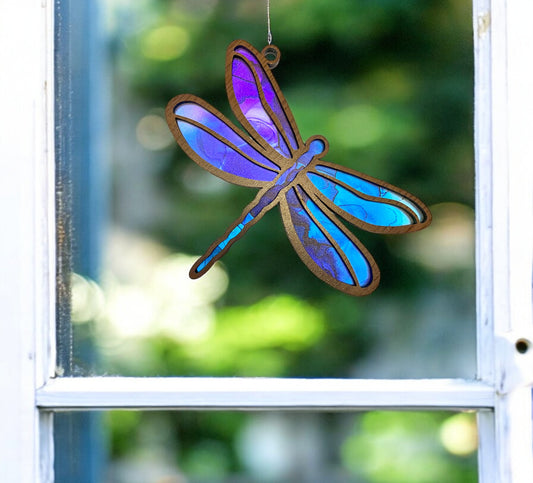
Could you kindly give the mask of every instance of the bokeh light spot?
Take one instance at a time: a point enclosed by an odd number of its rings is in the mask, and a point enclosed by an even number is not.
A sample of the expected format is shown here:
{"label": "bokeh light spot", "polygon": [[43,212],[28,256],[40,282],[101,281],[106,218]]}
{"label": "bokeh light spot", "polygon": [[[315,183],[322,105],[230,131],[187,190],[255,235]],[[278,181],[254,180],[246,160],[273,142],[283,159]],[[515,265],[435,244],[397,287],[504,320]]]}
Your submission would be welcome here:
{"label": "bokeh light spot", "polygon": [[205,276],[196,281],[189,279],[188,272],[197,257],[176,253],[171,254],[158,244],[129,233],[116,232],[111,236],[109,258],[110,270],[104,274],[103,286],[106,294],[105,315],[111,331],[104,337],[141,338],[160,336],[168,337],[177,342],[199,341],[209,337],[215,322],[215,312],[212,305],[226,290],[228,283],[228,276],[219,264],[215,264]]}
{"label": "bokeh light spot", "polygon": [[152,151],[155,151],[163,149],[173,144],[173,137],[169,129],[165,120],[161,116],[150,114],[141,118],[136,127],[136,136],[139,143],[145,148]]}
{"label": "bokeh light spot", "polygon": [[102,290],[97,283],[74,272],[71,276],[71,292],[72,290],[71,303],[72,305],[71,312],[72,323],[85,323],[94,320],[100,316],[104,308],[105,302]]}
{"label": "bokeh light spot", "polygon": [[474,264],[475,237],[474,220],[474,213],[473,209],[465,205],[457,203],[442,203],[430,207],[433,217],[431,225],[422,231],[410,234],[402,240],[399,248],[405,256],[433,270],[439,271],[469,268]]}
{"label": "bokeh light spot", "polygon": [[141,51],[146,58],[158,61],[167,61],[179,58],[186,50],[190,42],[190,38],[188,32],[182,27],[175,25],[161,26],[149,31],[143,38],[141,42]]}
{"label": "bokeh light spot", "polygon": [[385,126],[386,120],[379,110],[372,106],[366,105],[352,105],[341,110],[332,117],[330,123],[333,140],[348,148],[360,148],[368,146],[376,142],[381,139],[385,131]]}
{"label": "bokeh light spot", "polygon": [[461,413],[450,417],[442,425],[440,431],[440,438],[443,445],[450,453],[461,456],[465,456],[471,454],[477,449],[478,441],[477,429],[474,414]]}

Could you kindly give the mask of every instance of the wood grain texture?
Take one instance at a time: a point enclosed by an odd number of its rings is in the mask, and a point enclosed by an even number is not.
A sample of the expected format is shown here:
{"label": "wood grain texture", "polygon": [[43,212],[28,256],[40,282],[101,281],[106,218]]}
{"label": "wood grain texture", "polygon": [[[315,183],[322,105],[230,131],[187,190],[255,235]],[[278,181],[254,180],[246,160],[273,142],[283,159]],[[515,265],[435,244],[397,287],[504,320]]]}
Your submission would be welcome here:
{"label": "wood grain texture", "polygon": [[[217,110],[196,96],[185,94],[174,97],[167,106],[166,115],[169,127],[179,145],[190,158],[207,171],[229,182],[244,186],[261,188],[254,200],[244,209],[240,216],[191,268],[190,278],[199,278],[270,209],[279,204],[285,230],[297,254],[313,274],[334,288],[350,295],[368,295],[377,288],[380,278],[378,266],[369,252],[355,236],[338,220],[337,216],[366,231],[384,234],[406,233],[423,229],[431,223],[431,213],[419,199],[404,190],[362,173],[322,161],[330,146],[323,136],[314,136],[304,142],[289,106],[271,71],[280,58],[279,48],[269,45],[261,53],[244,40],[235,40],[227,48],[225,79],[227,95],[231,109],[246,132],[236,127]],[[301,200],[297,209],[285,199],[290,194],[305,197],[325,215],[324,221],[347,243],[342,246]],[[321,239],[323,246],[308,233],[304,235],[296,230],[294,208],[307,213],[298,220],[307,220],[308,224]],[[387,208],[391,221],[387,223],[371,223],[367,209]],[[361,191],[332,176],[320,171],[325,169],[352,180],[373,193]],[[275,134],[273,141],[261,133],[261,115],[266,118]],[[372,279],[367,280],[363,263],[358,274],[353,264],[360,257],[365,259]],[[316,181],[334,189],[330,197],[326,196],[315,186]],[[279,174],[274,178],[261,170],[270,163],[276,166],[270,169]],[[319,145],[323,148],[311,158],[303,161],[313,147]],[[338,191],[342,191],[350,200],[341,202]],[[209,142],[214,153],[221,148],[220,158],[209,152]],[[275,54],[275,62],[270,62],[265,55]],[[354,259],[349,258],[343,247],[352,251]],[[225,139],[224,133],[235,140]],[[286,175],[292,177],[284,182]],[[195,137],[200,135],[202,143]]]}

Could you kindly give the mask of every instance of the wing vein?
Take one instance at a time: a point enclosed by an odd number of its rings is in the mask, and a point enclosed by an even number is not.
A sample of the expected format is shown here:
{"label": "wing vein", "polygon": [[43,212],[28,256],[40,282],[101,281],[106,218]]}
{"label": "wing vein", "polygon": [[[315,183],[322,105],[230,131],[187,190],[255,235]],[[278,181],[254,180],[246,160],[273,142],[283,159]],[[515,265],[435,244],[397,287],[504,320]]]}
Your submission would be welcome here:
{"label": "wing vein", "polygon": [[[295,189],[294,191],[303,208],[307,214],[320,229],[329,242],[335,250],[343,262],[353,281],[355,286],[359,286],[358,278],[348,259],[336,241],[317,219],[307,207],[300,193]],[[316,202],[317,200],[310,193],[306,191],[302,185],[297,184],[297,188],[301,189],[313,202],[319,206]],[[335,223],[336,219],[331,221],[331,216],[328,216],[329,220],[338,225],[341,223]]]}
{"label": "wing vein", "polygon": [[250,162],[261,168],[265,169],[274,173],[279,173],[280,168],[276,162],[269,156],[269,160],[278,167],[278,171],[255,160],[215,131],[200,123],[190,118],[184,117],[179,115],[175,115],[175,119],[192,125],[202,130],[210,135],[214,137],[219,141],[227,146],[236,152]]}
{"label": "wing vein", "polygon": [[[404,211],[411,218],[413,223],[418,223],[418,217],[414,211],[408,206],[398,201],[390,199],[369,195],[355,189],[347,184],[328,174],[320,172],[312,172],[312,173],[340,186],[357,197],[367,201],[394,206]],[[336,206],[335,204],[321,193],[319,193],[321,200],[328,204],[332,204]]]}
{"label": "wing vein", "polygon": [[[264,94],[259,77],[255,68],[251,67],[249,60],[237,52],[233,55],[242,60],[249,67],[254,79],[256,88],[260,98],[261,104],[273,122],[286,145],[291,157],[292,159],[294,155],[294,150],[286,134],[280,119],[278,117],[274,112],[268,103]],[[278,101],[283,109],[281,102],[275,89],[274,92]],[[289,127],[292,128],[289,121]]]}

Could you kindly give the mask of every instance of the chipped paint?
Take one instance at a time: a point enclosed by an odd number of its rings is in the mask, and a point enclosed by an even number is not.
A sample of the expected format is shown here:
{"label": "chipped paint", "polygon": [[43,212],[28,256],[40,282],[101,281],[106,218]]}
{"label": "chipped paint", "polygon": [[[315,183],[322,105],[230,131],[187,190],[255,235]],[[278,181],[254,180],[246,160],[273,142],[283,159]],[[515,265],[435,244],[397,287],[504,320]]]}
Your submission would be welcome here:
{"label": "chipped paint", "polygon": [[489,31],[491,23],[491,16],[490,11],[486,11],[478,16],[477,21],[477,38],[481,38]]}

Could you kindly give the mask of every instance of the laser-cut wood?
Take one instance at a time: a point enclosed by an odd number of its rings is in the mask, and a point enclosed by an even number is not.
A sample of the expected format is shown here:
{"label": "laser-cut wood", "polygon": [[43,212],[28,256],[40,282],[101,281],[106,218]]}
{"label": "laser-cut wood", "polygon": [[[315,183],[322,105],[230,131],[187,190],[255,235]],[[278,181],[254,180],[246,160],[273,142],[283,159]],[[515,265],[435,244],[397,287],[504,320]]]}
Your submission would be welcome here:
{"label": "laser-cut wood", "polygon": [[380,274],[377,264],[362,243],[338,220],[337,215],[362,229],[375,233],[396,234],[419,230],[429,225],[432,216],[425,204],[406,191],[357,171],[321,160],[330,147],[323,136],[314,136],[303,142],[292,113],[271,71],[279,61],[280,55],[278,47],[268,46],[261,53],[245,41],[236,40],[227,48],[225,83],[231,109],[246,132],[239,129],[216,109],[198,97],[189,94],[179,95],[170,101],[166,110],[167,122],[177,142],[187,155],[203,168],[226,181],[243,186],[261,188],[254,200],[246,206],[241,215],[192,267],[190,273],[191,279],[200,277],[271,208],[279,204],[285,230],[296,252],[309,269],[319,278],[333,287],[351,295],[368,295],[379,285]]}

